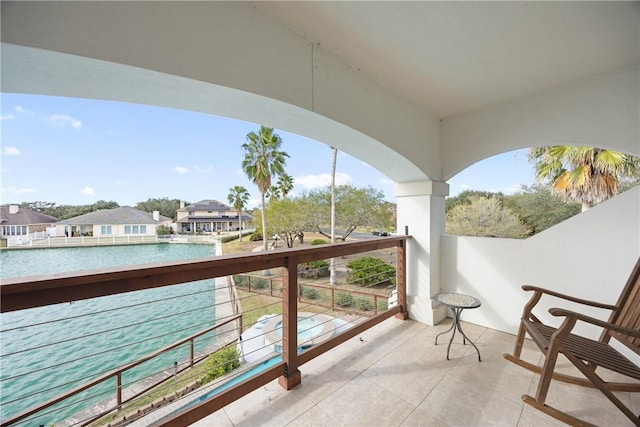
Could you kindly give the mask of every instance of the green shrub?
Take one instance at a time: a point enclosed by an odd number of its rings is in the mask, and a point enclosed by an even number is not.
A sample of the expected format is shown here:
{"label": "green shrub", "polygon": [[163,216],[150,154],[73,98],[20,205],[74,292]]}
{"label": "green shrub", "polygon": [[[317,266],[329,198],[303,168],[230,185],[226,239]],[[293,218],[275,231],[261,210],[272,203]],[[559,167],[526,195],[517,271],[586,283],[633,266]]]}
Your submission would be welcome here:
{"label": "green shrub", "polygon": [[258,233],[254,233],[250,235],[249,240],[252,241],[262,241],[263,239],[263,238],[262,234]]}
{"label": "green shrub", "polygon": [[386,311],[388,308],[388,300],[384,299],[378,299],[377,302],[377,310],[380,311]]}
{"label": "green shrub", "polygon": [[303,287],[302,288],[302,296],[305,298],[313,300],[317,299],[319,297],[319,293],[317,289],[310,287],[305,287],[307,286]]}
{"label": "green shrub", "polygon": [[315,260],[309,262],[298,264],[298,277],[303,278],[311,279],[315,279],[330,276],[329,265],[326,261],[322,260]]}
{"label": "green shrub", "polygon": [[355,302],[356,304],[356,308],[363,311],[372,311],[373,309],[373,304],[370,298],[362,297],[360,298],[356,298]]}
{"label": "green shrub", "polygon": [[328,243],[326,240],[322,239],[314,239],[311,243],[311,245],[320,245]]}
{"label": "green shrub", "polygon": [[237,286],[246,286],[248,281],[248,279],[246,276],[242,275],[234,275],[233,278],[234,281]]}
{"label": "green shrub", "polygon": [[353,296],[349,293],[342,292],[338,292],[336,295],[336,299],[335,303],[339,306],[344,307],[351,307],[353,304]]}
{"label": "green shrub", "polygon": [[202,383],[205,384],[230,372],[240,366],[239,353],[235,347],[225,347],[209,355],[206,363],[207,371],[205,375],[202,379]]}
{"label": "green shrub", "polygon": [[257,278],[252,278],[251,281],[251,287],[257,289],[265,289],[267,288],[269,283],[267,279]]}
{"label": "green shrub", "polygon": [[161,224],[157,226],[156,227],[156,235],[167,235],[172,234],[172,232],[171,228],[165,225]]}
{"label": "green shrub", "polygon": [[348,282],[365,286],[370,285],[386,285],[395,283],[396,269],[382,260],[377,258],[369,257],[360,257],[347,263],[348,272],[347,277]]}
{"label": "green shrub", "polygon": [[240,236],[236,233],[232,233],[234,234],[228,234],[220,238],[221,243],[227,243],[238,239],[239,237]]}

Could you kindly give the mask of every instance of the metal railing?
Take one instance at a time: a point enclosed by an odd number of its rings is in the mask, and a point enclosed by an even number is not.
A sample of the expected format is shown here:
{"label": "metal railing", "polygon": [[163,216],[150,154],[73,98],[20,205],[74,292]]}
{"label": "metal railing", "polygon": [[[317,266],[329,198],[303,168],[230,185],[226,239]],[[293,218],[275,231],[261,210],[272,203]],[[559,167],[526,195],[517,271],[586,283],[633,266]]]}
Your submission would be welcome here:
{"label": "metal railing", "polygon": [[[405,251],[407,236],[396,236],[356,242],[317,246],[306,249],[289,249],[271,252],[221,256],[197,260],[104,269],[62,274],[25,277],[5,280],[0,288],[1,307],[0,312],[4,313],[49,305],[166,286],[275,268],[280,268],[282,272],[282,361],[238,384],[189,408],[175,413],[156,425],[183,425],[194,422],[276,378],[284,388],[291,389],[301,382],[299,367],[303,364],[386,319],[395,316],[406,319],[408,314],[406,310]],[[343,256],[392,247],[396,247],[397,267],[397,281],[396,285],[398,304],[300,353],[297,344],[297,315],[301,292],[298,282],[297,267],[300,263]],[[1,421],[1,425],[11,425],[35,413],[33,408]],[[92,384],[107,377],[118,379],[127,367],[104,374]],[[234,319],[238,318],[237,294],[230,288]],[[122,403],[121,382],[116,379],[117,403]],[[37,406],[37,412],[61,400],[56,399]],[[377,296],[373,296],[374,307],[378,307]]]}

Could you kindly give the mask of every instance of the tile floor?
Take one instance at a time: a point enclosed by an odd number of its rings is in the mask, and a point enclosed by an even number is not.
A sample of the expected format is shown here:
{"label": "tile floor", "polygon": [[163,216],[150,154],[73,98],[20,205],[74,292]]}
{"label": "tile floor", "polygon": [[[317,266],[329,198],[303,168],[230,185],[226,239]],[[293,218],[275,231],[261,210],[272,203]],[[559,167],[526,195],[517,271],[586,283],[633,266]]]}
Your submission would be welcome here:
{"label": "tile floor", "polygon": [[[482,356],[482,362],[478,362],[476,351],[469,345],[463,346],[458,334],[451,348],[450,361],[445,360],[448,336],[441,337],[438,346],[434,346],[434,336],[450,327],[450,319],[433,328],[414,321],[400,321],[394,317],[301,367],[302,383],[291,391],[285,391],[274,381],[194,424],[194,426],[495,426],[546,426],[563,424],[522,403],[520,395],[535,393],[536,377],[528,371],[504,360],[501,353],[512,351],[514,336],[464,322],[465,333],[477,344]],[[553,382],[547,403],[594,424],[605,426],[624,426],[632,424],[599,391]],[[522,356],[533,362],[541,357],[539,353],[530,342]],[[623,393],[623,398],[632,401],[634,411],[640,413],[640,396]],[[558,362],[568,368],[568,362]]]}

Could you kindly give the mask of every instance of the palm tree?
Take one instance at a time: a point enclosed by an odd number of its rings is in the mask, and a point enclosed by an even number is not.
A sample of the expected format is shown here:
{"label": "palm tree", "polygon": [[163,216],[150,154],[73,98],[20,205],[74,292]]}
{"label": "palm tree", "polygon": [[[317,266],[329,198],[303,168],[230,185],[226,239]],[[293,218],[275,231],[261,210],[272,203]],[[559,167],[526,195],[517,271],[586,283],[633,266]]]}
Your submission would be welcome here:
{"label": "palm tree", "polygon": [[279,187],[275,185],[271,185],[267,191],[265,195],[266,198],[270,200],[270,201],[275,199],[276,200],[280,199],[281,195],[281,191]]}
{"label": "palm tree", "polygon": [[285,200],[288,194],[293,190],[293,185],[294,181],[292,177],[286,173],[279,176],[277,185],[279,192]]}
{"label": "palm tree", "polygon": [[257,185],[261,196],[262,230],[263,230],[263,250],[267,251],[267,228],[265,204],[265,195],[271,186],[273,177],[284,174],[284,167],[286,164],[286,158],[290,156],[285,152],[280,150],[282,143],[282,138],[273,132],[273,128],[261,126],[258,133],[250,132],[246,137],[248,142],[244,143],[242,147],[244,151],[244,159],[242,163],[242,168],[252,182]]}
{"label": "palm tree", "polygon": [[593,205],[602,202],[618,193],[618,182],[623,179],[637,177],[640,172],[640,158],[624,154],[620,152],[600,148],[579,146],[544,146],[532,148],[529,152],[529,160],[533,161],[537,180],[550,183],[552,191],[562,196],[567,200],[581,203],[583,212]]}
{"label": "palm tree", "polygon": [[242,241],[242,223],[241,216],[242,212],[245,208],[248,202],[250,194],[245,187],[237,185],[229,189],[228,200],[236,210],[238,217],[239,240]]}

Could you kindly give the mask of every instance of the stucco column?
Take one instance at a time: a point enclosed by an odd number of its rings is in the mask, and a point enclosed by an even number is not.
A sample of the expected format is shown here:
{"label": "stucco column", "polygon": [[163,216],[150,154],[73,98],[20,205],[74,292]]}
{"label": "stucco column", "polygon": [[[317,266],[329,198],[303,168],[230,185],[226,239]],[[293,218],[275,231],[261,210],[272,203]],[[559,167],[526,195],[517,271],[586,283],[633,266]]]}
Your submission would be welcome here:
{"label": "stucco column", "polygon": [[440,290],[440,236],[444,233],[445,221],[445,204],[444,199],[449,191],[449,185],[443,182],[433,181],[394,184],[394,194],[397,199],[397,229],[399,233],[404,233],[406,228],[413,239],[408,241],[407,250],[407,294],[409,318],[431,325],[435,325],[445,318],[446,312],[443,306],[435,303],[434,298]]}

